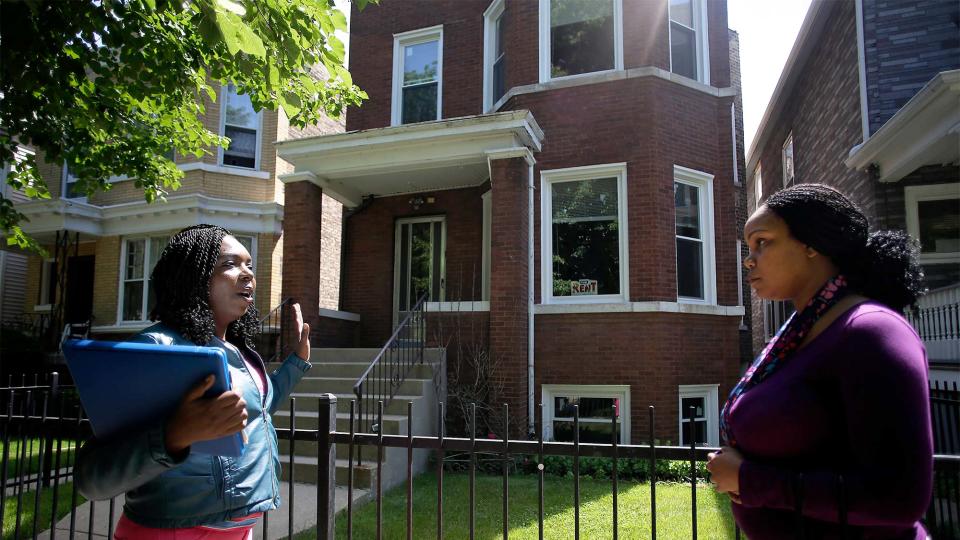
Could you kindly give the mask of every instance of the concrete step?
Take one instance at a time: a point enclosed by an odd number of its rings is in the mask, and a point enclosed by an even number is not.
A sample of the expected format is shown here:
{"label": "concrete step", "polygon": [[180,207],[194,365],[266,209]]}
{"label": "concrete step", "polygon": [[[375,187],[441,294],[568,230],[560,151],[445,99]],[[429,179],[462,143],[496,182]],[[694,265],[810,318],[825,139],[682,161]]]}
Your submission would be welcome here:
{"label": "concrete step", "polygon": [[[390,415],[384,414],[382,432],[386,434],[394,435],[399,434],[406,434],[407,430],[407,417],[404,415]],[[317,429],[319,416],[317,412],[298,410],[296,414],[296,428],[300,429],[313,430]],[[289,427],[290,423],[290,415],[289,411],[277,411],[273,416],[273,422],[276,427],[285,428]],[[350,427],[349,422],[349,413],[337,413],[337,431],[348,432]]]}
{"label": "concrete step", "polygon": [[[368,489],[375,485],[377,472],[376,457],[372,451],[368,451],[369,456],[365,455],[363,465],[358,466],[354,464],[352,468],[354,485],[354,489]],[[305,456],[295,455],[293,467],[295,482],[311,483],[315,484],[317,480],[318,462],[316,456]],[[348,471],[351,470],[346,459],[336,459],[336,485],[341,486],[346,486],[348,482]],[[283,455],[281,459],[282,468],[281,480],[289,481],[291,466],[290,468],[289,456]]]}
{"label": "concrete step", "polygon": [[[313,364],[313,368],[307,373],[311,377],[353,377],[355,380],[362,376],[368,366],[362,363],[350,362],[325,362]],[[401,373],[405,371],[407,378],[432,378],[437,365],[428,363],[413,363],[405,366],[401,365],[397,366]],[[374,368],[373,375],[385,374],[390,372],[390,366],[384,365],[380,368]]]}
{"label": "concrete step", "polygon": [[[317,393],[352,394],[356,378],[352,377],[315,377],[309,376],[304,378],[296,385],[296,391],[304,393]],[[408,378],[395,386],[395,393],[402,395],[423,395],[434,383],[432,379]],[[366,389],[386,388],[390,386],[387,382],[375,380],[366,381]]]}
{"label": "concrete step", "polygon": [[[424,397],[421,395],[395,395],[393,399],[385,405],[384,412],[386,414],[406,415],[407,407],[407,402],[415,402]],[[291,396],[296,398],[296,405],[298,413],[301,411],[309,411],[316,412],[319,407],[319,397],[325,393],[294,392]],[[350,409],[350,402],[357,397],[352,393],[348,393],[334,394],[337,398],[337,412],[342,413],[349,413]],[[282,410],[289,410],[289,400],[279,409]],[[356,407],[359,413],[359,402]]]}
{"label": "concrete step", "polygon": [[[313,348],[311,351],[311,363],[315,364],[329,362],[346,362],[368,364],[374,359],[381,349],[379,348]],[[443,350],[438,348],[424,348],[424,361],[432,363],[439,362],[444,358]]]}

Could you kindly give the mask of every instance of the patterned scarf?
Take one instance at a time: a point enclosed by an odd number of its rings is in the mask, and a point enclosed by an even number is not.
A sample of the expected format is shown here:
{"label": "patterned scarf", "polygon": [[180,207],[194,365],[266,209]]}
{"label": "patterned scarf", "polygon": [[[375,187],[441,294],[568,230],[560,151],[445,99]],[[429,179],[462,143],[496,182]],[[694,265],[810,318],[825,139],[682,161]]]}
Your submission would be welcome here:
{"label": "patterned scarf", "polygon": [[731,446],[737,446],[729,430],[730,411],[741,395],[769,377],[787,361],[792,353],[796,351],[818,319],[848,293],[847,281],[843,275],[839,275],[827,281],[801,312],[794,312],[779,330],[776,335],[761,352],[731,392],[720,415],[720,431],[721,439]]}

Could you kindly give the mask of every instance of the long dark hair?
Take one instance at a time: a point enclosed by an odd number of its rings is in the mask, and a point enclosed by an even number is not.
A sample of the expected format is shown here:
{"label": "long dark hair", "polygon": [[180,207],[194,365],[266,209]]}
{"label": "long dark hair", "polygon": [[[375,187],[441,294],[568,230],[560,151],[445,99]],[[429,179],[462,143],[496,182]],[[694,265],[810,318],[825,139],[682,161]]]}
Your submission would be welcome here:
{"label": "long dark hair", "polygon": [[852,289],[897,310],[913,304],[924,291],[922,270],[917,262],[918,243],[903,231],[887,230],[870,233],[868,220],[858,206],[834,188],[820,184],[798,184],[772,194],[765,203],[766,207],[785,221],[793,237],[831,259],[846,277]]}
{"label": "long dark hair", "polygon": [[[151,277],[151,285],[156,295],[156,303],[150,314],[151,320],[160,321],[178,332],[185,338],[198,345],[207,345],[214,336],[215,327],[212,309],[209,304],[209,287],[214,268],[219,255],[223,238],[231,233],[224,228],[214,225],[202,224],[185,228],[171,237],[154,268]],[[251,305],[243,316],[229,325],[226,334],[227,340],[235,345],[243,345],[252,349],[255,338],[259,331],[258,312]]]}

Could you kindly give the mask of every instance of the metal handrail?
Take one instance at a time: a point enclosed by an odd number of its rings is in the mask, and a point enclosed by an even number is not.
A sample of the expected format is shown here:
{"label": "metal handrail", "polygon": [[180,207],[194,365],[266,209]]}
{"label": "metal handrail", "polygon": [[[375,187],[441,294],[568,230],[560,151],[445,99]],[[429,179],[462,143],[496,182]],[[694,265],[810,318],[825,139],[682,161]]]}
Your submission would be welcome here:
{"label": "metal handrail", "polygon": [[[381,401],[388,405],[406,378],[410,368],[423,363],[425,331],[424,306],[429,293],[423,293],[374,358],[353,385],[353,392],[359,404],[358,429],[361,431],[380,432],[380,423],[375,423],[374,404]],[[416,347],[398,347],[401,340],[410,340],[412,335],[418,342]],[[365,388],[372,377],[375,387],[373,391],[365,393]],[[362,457],[358,454],[357,464],[362,464]]]}
{"label": "metal handrail", "polygon": [[[258,348],[263,358],[264,362],[271,362],[282,356],[286,349],[286,327],[285,320],[283,316],[283,307],[294,302],[294,298],[286,298],[266,315],[260,319],[259,324]],[[269,351],[269,356],[264,356],[270,344],[270,334],[264,331],[268,328],[278,328],[278,341],[274,350]]]}

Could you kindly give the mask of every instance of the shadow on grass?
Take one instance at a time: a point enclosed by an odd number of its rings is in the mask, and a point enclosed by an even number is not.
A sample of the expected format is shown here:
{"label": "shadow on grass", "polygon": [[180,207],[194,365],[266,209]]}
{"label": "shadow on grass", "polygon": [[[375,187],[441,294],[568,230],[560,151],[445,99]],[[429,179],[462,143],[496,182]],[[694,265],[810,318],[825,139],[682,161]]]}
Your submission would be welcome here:
{"label": "shadow on grass", "polygon": [[[580,533],[582,538],[598,539],[613,537],[612,481],[580,478]],[[687,539],[691,537],[691,489],[689,484],[657,483],[657,537],[661,539]],[[508,526],[510,539],[538,539],[538,489],[536,476],[510,476]],[[546,477],[544,483],[544,538],[573,538],[575,525],[574,508],[574,483],[572,478]],[[651,517],[649,483],[620,482],[618,492],[618,533],[621,538],[649,538]],[[487,540],[502,538],[503,517],[502,504],[502,476],[478,475],[476,486],[476,538]],[[444,475],[443,504],[444,538],[469,538],[469,476],[463,473],[448,473]],[[715,539],[734,539],[734,528],[729,501],[726,496],[716,494],[709,485],[697,485],[698,537]],[[426,473],[414,479],[413,514],[413,538],[437,538],[437,481],[434,473]],[[406,538],[406,489],[404,484],[385,494],[383,501],[383,538]],[[376,505],[374,501],[354,511],[353,538],[376,538]],[[337,518],[337,538],[346,538],[346,515],[342,512]],[[297,540],[315,537],[315,530],[309,530],[294,536]]]}

